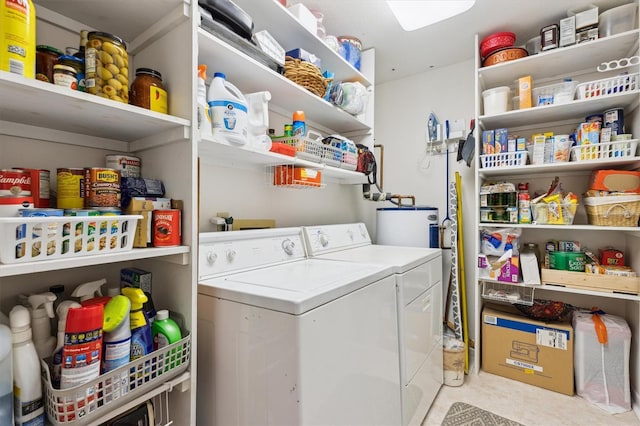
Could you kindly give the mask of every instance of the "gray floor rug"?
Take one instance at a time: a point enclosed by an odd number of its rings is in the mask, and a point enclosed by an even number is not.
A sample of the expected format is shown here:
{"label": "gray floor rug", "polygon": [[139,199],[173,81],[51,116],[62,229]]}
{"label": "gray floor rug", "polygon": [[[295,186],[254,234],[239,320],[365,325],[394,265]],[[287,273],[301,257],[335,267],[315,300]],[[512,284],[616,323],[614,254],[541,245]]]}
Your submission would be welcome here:
{"label": "gray floor rug", "polygon": [[519,423],[500,416],[490,412],[468,404],[460,402],[454,402],[451,406],[442,422],[442,426],[524,426]]}

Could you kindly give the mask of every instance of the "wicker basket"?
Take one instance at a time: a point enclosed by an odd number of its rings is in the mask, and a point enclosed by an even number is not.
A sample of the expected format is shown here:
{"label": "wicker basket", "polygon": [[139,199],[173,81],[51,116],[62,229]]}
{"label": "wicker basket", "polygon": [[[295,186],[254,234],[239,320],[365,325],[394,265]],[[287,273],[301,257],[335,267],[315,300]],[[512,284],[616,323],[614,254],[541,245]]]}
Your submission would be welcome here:
{"label": "wicker basket", "polygon": [[620,196],[586,197],[583,199],[588,219],[588,223],[592,225],[605,226],[620,226],[637,227],[640,216],[640,195],[622,195]]}
{"label": "wicker basket", "polygon": [[330,79],[324,78],[319,68],[311,63],[287,56],[286,55],[284,76],[299,85],[304,87],[308,90],[320,97],[324,96]]}

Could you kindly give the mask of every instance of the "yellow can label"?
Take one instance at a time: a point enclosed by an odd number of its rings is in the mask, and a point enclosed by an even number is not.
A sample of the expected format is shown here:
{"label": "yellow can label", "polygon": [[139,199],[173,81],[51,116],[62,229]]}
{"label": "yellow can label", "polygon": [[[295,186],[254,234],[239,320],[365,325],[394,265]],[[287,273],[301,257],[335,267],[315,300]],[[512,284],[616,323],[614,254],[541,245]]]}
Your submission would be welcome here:
{"label": "yellow can label", "polygon": [[167,114],[168,110],[167,103],[167,92],[164,90],[155,86],[150,86],[150,110],[158,112]]}
{"label": "yellow can label", "polygon": [[0,70],[6,71],[22,75],[29,78],[35,78],[35,11],[30,0],[0,0],[0,27],[2,31],[0,35]]}

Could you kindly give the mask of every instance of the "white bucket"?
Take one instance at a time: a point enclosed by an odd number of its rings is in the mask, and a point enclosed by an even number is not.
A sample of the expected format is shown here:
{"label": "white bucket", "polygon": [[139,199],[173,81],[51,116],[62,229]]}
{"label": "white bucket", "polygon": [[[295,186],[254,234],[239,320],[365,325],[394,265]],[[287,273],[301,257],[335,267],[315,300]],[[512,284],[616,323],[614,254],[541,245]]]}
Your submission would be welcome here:
{"label": "white bucket", "polygon": [[212,122],[213,139],[218,142],[229,142],[234,144],[243,145],[247,143],[248,137],[247,112],[247,103],[245,98],[241,91],[232,84],[227,81],[224,73],[215,73],[208,92],[208,100]]}
{"label": "white bucket", "polygon": [[510,90],[509,86],[501,86],[495,88],[486,90],[482,92],[484,107],[484,115],[493,115],[502,113],[508,111],[509,104]]}

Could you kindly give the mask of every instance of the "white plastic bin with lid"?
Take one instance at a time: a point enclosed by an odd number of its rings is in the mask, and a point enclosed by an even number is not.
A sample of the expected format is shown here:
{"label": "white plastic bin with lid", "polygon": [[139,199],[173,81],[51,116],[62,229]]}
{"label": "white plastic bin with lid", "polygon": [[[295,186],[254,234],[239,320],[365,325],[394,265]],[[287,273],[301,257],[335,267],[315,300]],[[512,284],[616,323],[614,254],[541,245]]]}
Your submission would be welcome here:
{"label": "white plastic bin with lid", "polygon": [[502,113],[508,111],[511,91],[508,86],[502,86],[490,89],[489,89],[482,92],[484,109],[484,115],[493,115]]}
{"label": "white plastic bin with lid", "polygon": [[606,314],[600,316],[607,329],[608,340],[606,344],[600,344],[597,337],[591,312],[575,311],[573,317],[573,325],[575,334],[574,359],[576,392],[580,396],[591,403],[611,413],[621,413],[631,410],[629,358],[630,354],[631,334],[628,324],[623,318],[614,315]]}
{"label": "white plastic bin with lid", "polygon": [[626,4],[613,8],[601,13],[599,16],[599,26],[598,24],[599,37],[606,37],[633,30],[638,27],[638,3],[634,1],[634,2]]}

